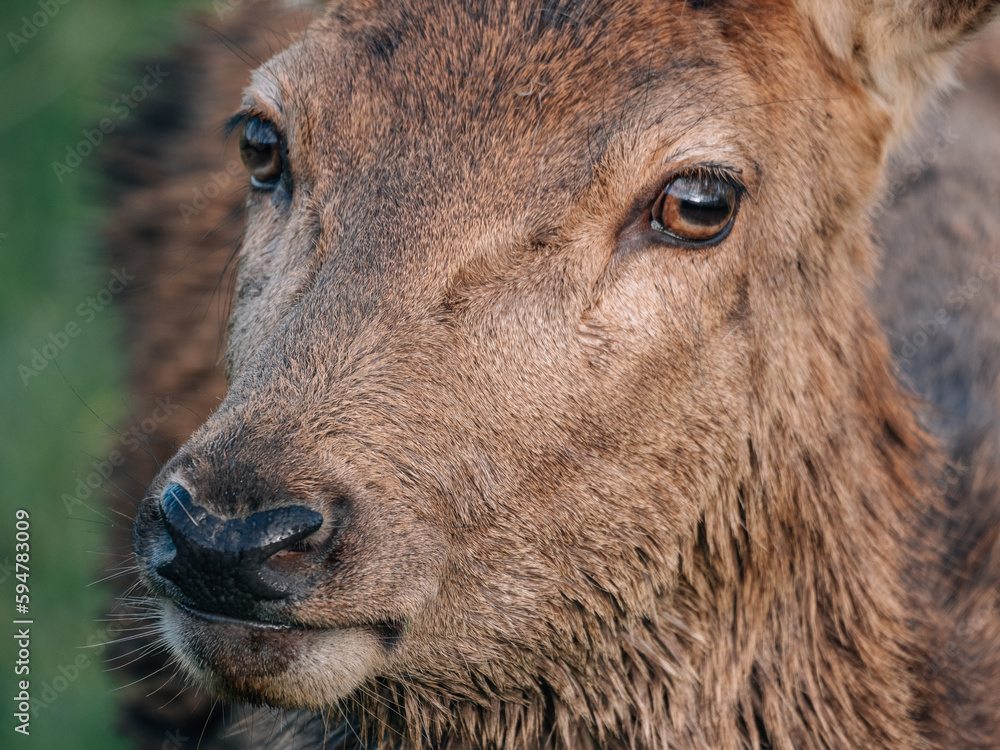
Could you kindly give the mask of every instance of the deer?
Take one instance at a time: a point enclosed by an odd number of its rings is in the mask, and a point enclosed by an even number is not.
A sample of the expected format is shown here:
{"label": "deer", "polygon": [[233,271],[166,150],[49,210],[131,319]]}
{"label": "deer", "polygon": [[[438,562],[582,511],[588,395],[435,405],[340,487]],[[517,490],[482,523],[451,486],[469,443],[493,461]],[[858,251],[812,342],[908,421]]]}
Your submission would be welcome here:
{"label": "deer", "polygon": [[[218,297],[204,321],[227,315],[223,382],[211,367],[216,340],[176,298],[181,281],[154,290],[135,361],[152,389],[194,380],[214,384],[192,396],[192,413],[211,413],[164,461],[133,511],[134,568],[153,639],[197,690],[161,715],[157,731],[190,713],[208,722],[205,747],[649,749],[995,748],[1000,727],[1000,416],[996,221],[987,202],[978,229],[943,247],[926,242],[932,214],[947,224],[996,187],[921,193],[919,179],[893,191],[900,207],[876,218],[895,155],[937,97],[954,82],[962,44],[997,15],[997,0],[484,1],[337,0],[311,18],[251,5],[255,27],[281,28],[280,43],[231,38],[259,50],[207,66],[187,108],[202,118],[256,57],[263,57],[227,120],[243,166],[228,200],[199,211],[162,211],[165,174],[111,160],[129,194],[119,222],[109,230],[114,252],[137,254],[129,238],[163,245],[152,226],[237,245],[231,309]],[[205,181],[203,151],[152,119],[125,144],[152,141],[160,159]],[[926,291],[939,269],[958,268],[964,283],[940,296]],[[217,699],[241,706],[218,731],[204,708]],[[205,292],[219,277],[185,262],[183,281]],[[190,357],[165,357],[155,342],[183,340]],[[962,341],[939,332],[961,324]]]}

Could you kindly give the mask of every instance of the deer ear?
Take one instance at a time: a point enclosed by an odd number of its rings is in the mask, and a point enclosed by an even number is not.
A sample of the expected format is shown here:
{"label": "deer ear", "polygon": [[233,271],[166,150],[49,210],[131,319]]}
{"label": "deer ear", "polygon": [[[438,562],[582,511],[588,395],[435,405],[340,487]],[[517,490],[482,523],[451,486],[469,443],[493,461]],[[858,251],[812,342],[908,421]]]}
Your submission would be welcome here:
{"label": "deer ear", "polygon": [[1000,0],[796,0],[800,10],[834,58],[835,64],[857,80],[883,102],[898,129],[905,128],[927,99],[951,83],[955,59],[955,49],[961,41],[995,17],[1000,9]]}

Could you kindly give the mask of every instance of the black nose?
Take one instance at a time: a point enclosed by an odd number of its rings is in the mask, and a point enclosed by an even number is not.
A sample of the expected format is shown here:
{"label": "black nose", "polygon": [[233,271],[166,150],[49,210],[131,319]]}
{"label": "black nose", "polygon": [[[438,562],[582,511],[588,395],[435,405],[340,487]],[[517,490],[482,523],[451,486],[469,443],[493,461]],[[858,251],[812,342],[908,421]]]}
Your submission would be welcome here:
{"label": "black nose", "polygon": [[222,519],[209,513],[205,508],[195,505],[189,492],[182,485],[170,484],[161,494],[160,505],[165,525],[176,551],[174,556],[157,566],[157,572],[180,587],[188,604],[208,612],[244,618],[249,617],[259,603],[288,597],[296,589],[294,580],[261,565],[271,556],[316,532],[323,524],[323,516],[308,508],[291,506],[262,511],[245,518]]}

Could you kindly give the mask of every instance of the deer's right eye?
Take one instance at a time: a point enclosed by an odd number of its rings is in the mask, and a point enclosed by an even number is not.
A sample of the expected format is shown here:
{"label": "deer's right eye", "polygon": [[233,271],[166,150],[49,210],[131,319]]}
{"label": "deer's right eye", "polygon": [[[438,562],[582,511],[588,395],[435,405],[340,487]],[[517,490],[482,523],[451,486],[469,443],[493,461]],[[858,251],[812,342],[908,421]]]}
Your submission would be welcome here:
{"label": "deer's right eye", "polygon": [[267,190],[276,187],[284,170],[284,160],[281,140],[274,127],[267,121],[253,117],[245,123],[240,139],[240,155],[244,165],[250,175],[254,187]]}
{"label": "deer's right eye", "polygon": [[710,171],[697,171],[691,174],[682,174],[671,180],[653,206],[651,216],[651,227],[657,231],[688,246],[706,246],[713,245],[723,240],[731,227],[738,208],[740,193],[728,178]]}

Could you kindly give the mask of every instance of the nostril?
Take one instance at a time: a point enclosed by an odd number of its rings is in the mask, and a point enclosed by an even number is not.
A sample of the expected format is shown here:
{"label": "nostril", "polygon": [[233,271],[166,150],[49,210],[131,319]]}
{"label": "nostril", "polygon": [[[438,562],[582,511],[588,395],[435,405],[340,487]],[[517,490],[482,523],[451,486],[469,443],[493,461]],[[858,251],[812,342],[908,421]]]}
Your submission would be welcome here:
{"label": "nostril", "polygon": [[317,531],[323,524],[323,516],[312,509],[296,506],[286,506],[259,512],[244,519],[237,518],[226,521],[209,513],[206,509],[195,504],[187,490],[179,484],[171,484],[163,492],[160,504],[168,531],[176,543],[177,535],[203,547],[232,552],[254,553],[262,559],[283,549],[291,547]]}
{"label": "nostril", "polygon": [[195,503],[189,491],[178,483],[166,486],[161,496],[160,506],[165,527],[175,547],[175,556],[156,567],[158,573],[176,584],[193,603],[209,610],[237,615],[249,613],[260,601],[285,598],[292,593],[293,582],[264,568],[263,563],[276,554],[284,557],[293,552],[305,550],[304,540],[322,527],[323,515],[302,506],[286,506],[258,512],[244,518],[223,519]]}
{"label": "nostril", "polygon": [[160,503],[160,508],[169,531],[173,538],[175,529],[183,533],[205,527],[208,514],[205,509],[194,505],[189,492],[179,484],[172,484],[167,486],[161,496]]}

